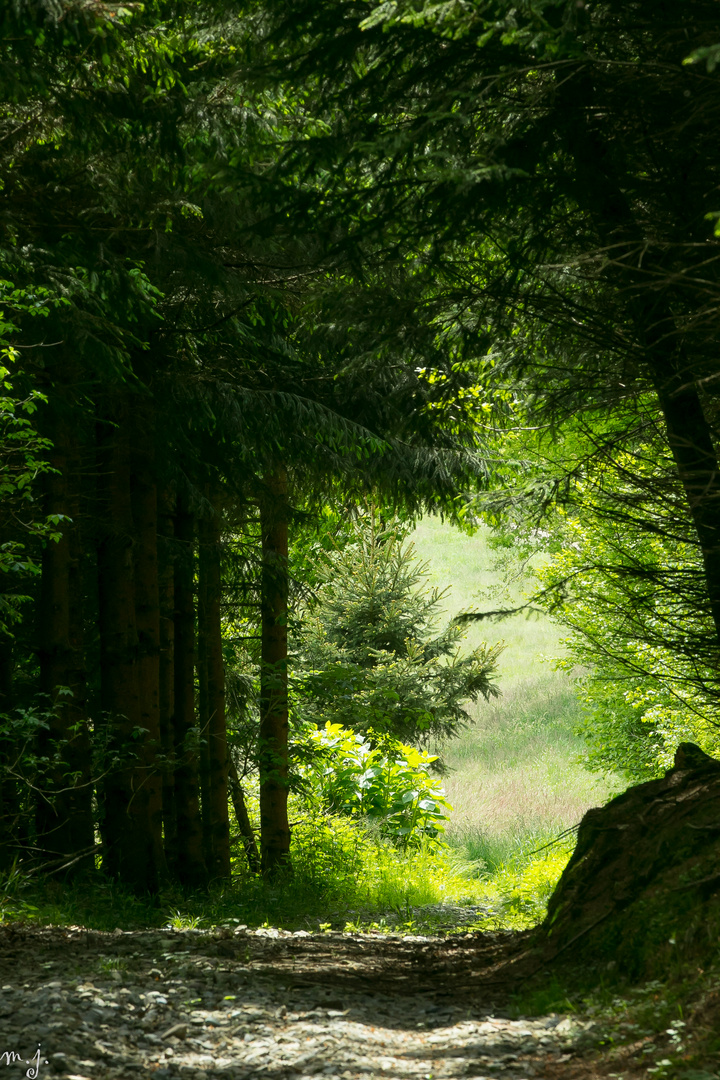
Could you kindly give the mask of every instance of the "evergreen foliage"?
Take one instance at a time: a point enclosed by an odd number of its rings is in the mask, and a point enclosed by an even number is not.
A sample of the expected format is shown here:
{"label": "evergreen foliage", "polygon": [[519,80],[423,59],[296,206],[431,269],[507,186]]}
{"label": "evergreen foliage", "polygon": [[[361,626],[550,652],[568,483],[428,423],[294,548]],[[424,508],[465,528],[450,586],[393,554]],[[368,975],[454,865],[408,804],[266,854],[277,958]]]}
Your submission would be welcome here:
{"label": "evergreen foliage", "polygon": [[299,688],[298,713],[304,719],[341,725],[362,733],[388,734],[404,742],[423,745],[452,736],[468,721],[467,703],[499,694],[492,677],[501,646],[481,647],[464,656],[459,649],[464,633],[455,622],[437,630],[444,593],[427,585],[427,567],[416,560],[406,530],[397,519],[384,523],[374,508],[356,521],[347,544],[326,556],[320,584],[298,645],[303,674]]}
{"label": "evergreen foliage", "polygon": [[[387,515],[426,508],[533,526],[554,509],[557,558],[545,572],[541,600],[574,627],[574,658],[591,662],[598,764],[621,761],[638,777],[659,766],[680,736],[712,742],[720,694],[720,482],[717,390],[719,153],[713,121],[719,106],[715,4],[560,0],[476,5],[348,0],[194,4],[15,0],[0,12],[0,228],[1,352],[0,665],[4,750],[25,769],[0,775],[0,863],[20,852],[56,866],[87,866],[99,824],[106,869],[142,892],[175,875],[197,882],[229,874],[223,620],[260,641],[247,652],[260,671],[262,789],[287,795],[287,633],[291,535],[299,518],[375,497]],[[318,594],[298,644],[297,717],[418,743],[452,736],[466,719],[465,702],[492,695],[497,646],[461,656],[459,627],[435,625],[442,595],[428,590],[396,523],[362,532],[324,562]],[[273,814],[263,812],[265,863]],[[274,821],[289,845],[288,822]]]}
{"label": "evergreen foliage", "polygon": [[[274,612],[262,622],[263,671],[268,674],[266,647],[273,632],[282,669],[286,554],[279,551],[271,574],[264,544],[277,516],[271,479],[282,475],[287,516],[294,502],[316,508],[329,497],[377,488],[395,505],[453,504],[457,483],[485,474],[464,433],[449,433],[430,411],[416,357],[374,337],[356,366],[346,337],[331,334],[325,293],[353,291],[312,231],[289,228],[283,214],[267,219],[276,195],[258,179],[280,143],[314,125],[294,92],[267,93],[248,101],[240,64],[256,33],[252,19],[236,19],[233,4],[172,9],[159,0],[142,6],[20,0],[3,11],[0,74],[4,95],[0,172],[4,201],[0,232],[0,271],[14,311],[3,336],[22,359],[15,384],[27,410],[39,401],[35,446],[49,449],[44,483],[30,509],[32,550],[12,564],[22,578],[3,591],[8,612],[21,590],[34,614],[1,642],[6,744],[15,746],[20,715],[43,713],[34,760],[44,762],[45,775],[5,776],[7,795],[0,812],[15,849],[80,871],[94,852],[93,826],[100,825],[104,868],[135,889],[155,891],[168,875],[193,885],[229,873],[223,668],[220,650],[222,528],[244,535],[252,556],[240,570],[246,597]],[[281,722],[266,763],[264,786],[269,791],[285,735]],[[17,824],[27,813],[29,783],[38,790],[33,825]],[[272,696],[266,678],[260,699],[282,705],[284,675]],[[252,539],[260,516],[264,550]],[[47,544],[47,520],[55,523],[55,543]],[[2,543],[22,543],[6,531]]]}
{"label": "evergreen foliage", "polygon": [[[574,499],[576,482],[604,485],[602,513],[651,538],[657,529],[696,551],[680,573],[656,563],[626,559],[624,573],[664,591],[663,616],[651,629],[704,666],[704,692],[718,709],[717,663],[720,629],[716,359],[718,269],[715,207],[720,161],[707,119],[717,111],[716,32],[712,5],[701,1],[686,9],[651,2],[582,4],[557,0],[534,4],[445,5],[406,3],[296,4],[264,4],[271,18],[267,41],[317,84],[320,103],[342,100],[344,110],[333,127],[291,144],[275,175],[304,162],[306,186],[297,214],[314,213],[358,263],[413,268],[417,321],[455,349],[456,362],[434,405],[451,416],[474,398],[456,379],[472,368],[479,400],[498,429],[520,438],[502,448],[489,513],[525,514],[531,521],[549,505]],[[522,453],[528,428],[547,433],[540,456]],[[676,635],[667,612],[687,612]],[[567,432],[582,442],[565,458]],[[658,467],[646,468],[647,451]]]}

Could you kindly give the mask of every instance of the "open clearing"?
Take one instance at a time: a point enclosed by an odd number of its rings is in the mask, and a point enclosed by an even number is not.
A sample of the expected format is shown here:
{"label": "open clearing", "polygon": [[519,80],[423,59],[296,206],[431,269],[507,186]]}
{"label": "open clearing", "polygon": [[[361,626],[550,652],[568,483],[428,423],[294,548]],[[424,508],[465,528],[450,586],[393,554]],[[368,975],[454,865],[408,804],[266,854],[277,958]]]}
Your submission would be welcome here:
{"label": "open clearing", "polygon": [[[445,786],[454,810],[447,839],[471,859],[482,859],[490,873],[500,865],[543,844],[578,823],[587,808],[600,805],[626,785],[618,777],[593,775],[581,765],[586,744],[577,732],[584,719],[572,674],[555,670],[550,658],[563,654],[563,629],[545,615],[518,614],[507,619],[469,623],[465,648],[472,649],[482,641],[506,643],[498,665],[499,698],[472,707],[473,724],[441,750],[450,771]],[[447,618],[467,610],[490,610],[517,606],[525,600],[523,581],[506,578],[489,543],[491,531],[484,527],[471,537],[437,518],[425,517],[410,536],[420,560],[428,564],[430,584],[441,589],[451,587],[444,604]]]}

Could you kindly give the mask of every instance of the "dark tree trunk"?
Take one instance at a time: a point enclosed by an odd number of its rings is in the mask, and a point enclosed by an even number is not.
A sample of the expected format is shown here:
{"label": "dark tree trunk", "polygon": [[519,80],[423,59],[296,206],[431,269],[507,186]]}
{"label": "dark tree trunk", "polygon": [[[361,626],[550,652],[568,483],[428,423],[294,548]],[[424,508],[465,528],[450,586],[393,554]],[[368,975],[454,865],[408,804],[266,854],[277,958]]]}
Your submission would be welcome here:
{"label": "dark tree trunk", "polygon": [[202,518],[200,524],[199,565],[200,590],[203,602],[199,618],[199,633],[202,641],[203,697],[204,710],[203,725],[206,750],[206,789],[203,793],[203,819],[206,836],[206,861],[211,878],[230,878],[229,820],[228,809],[228,752],[225,713],[225,680],[222,650],[221,617],[222,578],[221,573],[221,521],[218,503],[214,501],[214,516]]}
{"label": "dark tree trunk", "polygon": [[[720,470],[712,436],[712,425],[703,407],[693,366],[686,354],[669,298],[648,288],[648,277],[655,270],[658,281],[663,279],[662,255],[655,255],[625,196],[615,160],[606,143],[606,131],[598,129],[595,117],[604,113],[588,73],[565,81],[559,96],[567,122],[564,141],[577,166],[575,195],[594,223],[600,242],[609,249],[618,244],[626,245],[627,251],[643,250],[642,273],[636,271],[630,260],[608,270],[608,279],[627,295],[626,307],[663,415],[669,444],[686,497],[700,547],[711,614],[720,650]],[[698,207],[697,220],[702,220],[704,209]]]}
{"label": "dark tree trunk", "polygon": [[198,772],[201,806],[203,858],[209,873],[212,862],[212,847],[210,821],[210,769],[208,679],[207,660],[206,615],[207,580],[203,570],[202,546],[203,542],[203,525],[200,521],[198,534],[197,631],[197,647],[196,651],[198,723],[199,738],[198,759]]}
{"label": "dark tree trunk", "polygon": [[13,640],[9,634],[1,634],[0,639],[0,714],[7,714],[12,710],[13,706],[14,651],[13,646]]}
{"label": "dark tree trunk", "polygon": [[[0,741],[0,751],[2,758],[0,765],[0,871],[8,869],[12,864],[16,854],[15,843],[15,835],[19,809],[17,783],[11,772],[13,761],[14,742],[9,731],[3,731]],[[0,723],[3,723],[3,717],[10,713],[13,707],[13,673],[14,669],[13,640],[8,634],[1,634],[0,639]]]}
{"label": "dark tree trunk", "polygon": [[137,666],[140,723],[145,732],[142,744],[145,775],[144,787],[147,795],[149,839],[160,880],[167,877],[162,837],[162,777],[158,760],[160,745],[160,617],[158,566],[158,502],[155,475],[153,427],[151,409],[144,404],[135,408],[133,415],[134,437],[132,441],[131,476],[132,506],[135,531],[135,608],[138,645]]}
{"label": "dark tree trunk", "polygon": [[691,513],[700,548],[711,613],[720,646],[720,470],[709,423],[704,410],[697,387],[687,366],[677,362],[680,358],[662,356],[664,349],[662,343],[654,352],[650,350],[653,380],[663,414],[670,447]]}
{"label": "dark tree trunk", "polygon": [[160,499],[158,554],[160,652],[159,659],[159,727],[163,762],[162,785],[163,839],[167,867],[175,867],[177,860],[177,827],[175,797],[174,694],[174,578],[172,540],[174,531],[173,512],[173,501],[167,492],[163,492]]}
{"label": "dark tree trunk", "polygon": [[41,584],[38,608],[38,651],[40,666],[40,687],[48,707],[48,727],[38,738],[38,753],[49,760],[49,767],[38,783],[36,810],[37,847],[40,858],[56,868],[67,866],[66,874],[73,875],[93,865],[93,831],[90,747],[86,713],[86,678],[84,646],[81,560],[82,556],[75,477],[78,473],[79,446],[72,418],[56,410],[68,408],[63,400],[45,416],[45,429],[54,446],[49,457],[53,472],[46,474],[46,513],[74,519],[61,525],[61,539],[49,542],[43,551]]}
{"label": "dark tree trunk", "polygon": [[177,832],[177,858],[174,871],[180,883],[193,887],[206,884],[207,872],[203,856],[203,843],[198,784],[198,756],[196,747],[195,698],[194,674],[195,666],[194,543],[195,539],[194,520],[183,497],[179,496],[175,519],[176,554],[174,569],[175,614],[174,651],[175,687],[174,731],[176,760],[175,789]]}
{"label": "dark tree trunk", "polygon": [[143,717],[139,694],[134,553],[131,489],[131,454],[129,445],[128,402],[112,419],[116,425],[101,424],[100,485],[105,531],[98,548],[99,612],[101,663],[101,703],[108,730],[108,773],[102,784],[102,831],[104,844],[103,863],[108,873],[139,892],[155,892],[158,886],[157,853],[150,822],[150,793],[141,732]]}
{"label": "dark tree trunk", "polygon": [[260,726],[258,748],[260,780],[261,856],[263,874],[271,878],[284,869],[290,869],[290,833],[287,810],[288,794],[288,713],[287,678],[288,531],[289,510],[286,471],[279,467],[266,476],[260,510],[262,538]]}
{"label": "dark tree trunk", "polygon": [[235,814],[249,868],[253,874],[261,873],[261,861],[254,833],[245,802],[242,786],[232,756],[229,756],[229,783],[232,801]]}

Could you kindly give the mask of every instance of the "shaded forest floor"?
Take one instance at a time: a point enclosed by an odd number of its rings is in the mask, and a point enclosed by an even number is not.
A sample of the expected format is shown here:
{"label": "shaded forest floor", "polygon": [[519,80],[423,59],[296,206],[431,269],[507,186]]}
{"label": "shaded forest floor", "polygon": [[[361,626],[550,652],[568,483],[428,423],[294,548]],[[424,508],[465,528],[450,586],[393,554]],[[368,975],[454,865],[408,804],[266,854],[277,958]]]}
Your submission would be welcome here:
{"label": "shaded forest floor", "polygon": [[159,930],[104,933],[84,929],[8,924],[0,927],[0,1054],[18,1053],[6,1076],[24,1075],[40,1044],[40,1075],[67,1080],[102,1077],[118,1080],[145,1073],[163,1080],[173,1077],[220,1078],[335,1076],[345,1079],[374,1078],[539,1077],[555,1080],[608,1077],[707,1080],[717,1076],[720,1022],[720,970],[677,972],[668,979],[627,990],[603,990],[584,997],[569,990],[573,972],[541,972],[530,983],[520,975],[528,934],[473,934],[436,937],[287,932],[270,929],[207,932]]}

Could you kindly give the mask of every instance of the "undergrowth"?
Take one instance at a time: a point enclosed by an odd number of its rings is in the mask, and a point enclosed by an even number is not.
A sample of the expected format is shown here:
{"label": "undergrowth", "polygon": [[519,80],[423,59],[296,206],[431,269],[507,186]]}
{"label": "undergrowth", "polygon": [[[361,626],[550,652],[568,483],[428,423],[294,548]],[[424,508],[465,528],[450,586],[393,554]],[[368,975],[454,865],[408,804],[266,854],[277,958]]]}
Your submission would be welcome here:
{"label": "undergrowth", "polygon": [[[294,875],[271,885],[250,875],[242,856],[234,860],[232,881],[195,894],[167,888],[154,898],[135,898],[99,874],[70,885],[14,874],[0,881],[0,920],[22,918],[106,929],[170,925],[205,928],[226,923],[314,930],[324,927],[419,933],[526,929],[542,920],[548,898],[572,850],[574,834],[545,846],[578,821],[588,806],[601,804],[613,790],[612,781],[599,782],[581,766],[583,743],[576,733],[581,717],[571,678],[538,661],[542,654],[557,653],[559,630],[547,619],[515,618],[501,623],[506,646],[499,663],[502,698],[477,708],[473,725],[441,749],[450,773],[442,780],[454,809],[445,837],[448,846],[426,844],[405,853],[364,823],[292,804]],[[471,538],[435,519],[424,519],[413,537],[422,559],[429,561],[434,582],[441,588],[452,582],[447,616],[471,607],[499,606],[522,599],[517,590],[504,596],[484,529]],[[489,627],[482,623],[470,625],[467,649],[476,648]],[[251,790],[246,791],[249,811],[256,817]]]}
{"label": "undergrowth", "polygon": [[698,967],[696,956],[680,957],[675,970],[668,970],[662,979],[648,980],[634,986],[610,975],[591,988],[577,989],[577,972],[556,973],[534,980],[533,986],[514,998],[510,1011],[512,1016],[531,1016],[562,1012],[578,1018],[581,1033],[575,1044],[577,1048],[594,1051],[595,1073],[623,1080],[639,1075],[658,1080],[718,1080],[720,1056],[720,959],[717,954]]}
{"label": "undergrowth", "polygon": [[480,860],[470,861],[455,849],[427,842],[404,852],[359,823],[337,815],[317,815],[294,829],[293,873],[270,883],[250,874],[239,858],[235,863],[233,881],[196,894],[166,889],[155,897],[137,898],[96,872],[71,884],[38,879],[15,872],[0,880],[0,921],[31,920],[46,924],[80,925],[100,930],[169,926],[207,929],[221,925],[273,926],[289,929],[381,930],[405,933],[443,933],[470,930],[524,929],[537,923],[544,915],[546,901],[569,856],[571,846],[558,844],[528,857],[518,855],[506,863],[489,868]]}

